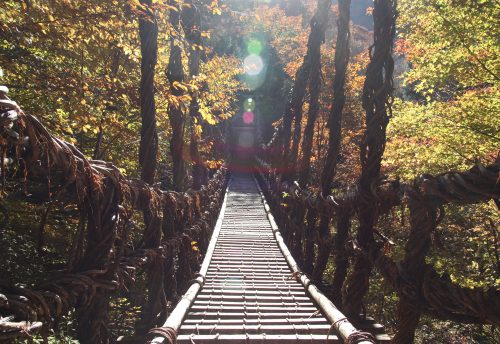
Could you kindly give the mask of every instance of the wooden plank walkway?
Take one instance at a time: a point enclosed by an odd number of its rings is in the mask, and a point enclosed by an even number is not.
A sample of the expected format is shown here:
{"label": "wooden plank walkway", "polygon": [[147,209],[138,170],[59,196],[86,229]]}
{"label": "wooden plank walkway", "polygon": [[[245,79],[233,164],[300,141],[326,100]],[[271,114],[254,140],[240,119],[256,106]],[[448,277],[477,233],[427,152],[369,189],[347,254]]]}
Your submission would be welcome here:
{"label": "wooden plank walkway", "polygon": [[[180,307],[184,307],[184,319],[178,331],[178,343],[310,343],[339,343],[339,333],[335,330],[343,326],[342,332],[349,334],[355,330],[352,326],[335,307],[325,317],[325,310],[318,307],[317,300],[311,297],[311,290],[318,291],[314,286],[304,287],[305,275],[297,279],[297,274],[292,269],[288,249],[285,253],[278,243],[281,236],[275,236],[272,217],[268,213],[263,202],[263,197],[254,178],[250,175],[241,174],[233,175],[229,184],[225,201],[212,242],[204,262],[205,270],[203,287],[187,293],[185,297],[189,305],[178,306],[174,312]],[[389,337],[381,333],[375,334],[380,341],[387,341]],[[340,320],[336,328],[332,327],[332,318]],[[161,339],[157,338],[152,343],[161,343]]]}

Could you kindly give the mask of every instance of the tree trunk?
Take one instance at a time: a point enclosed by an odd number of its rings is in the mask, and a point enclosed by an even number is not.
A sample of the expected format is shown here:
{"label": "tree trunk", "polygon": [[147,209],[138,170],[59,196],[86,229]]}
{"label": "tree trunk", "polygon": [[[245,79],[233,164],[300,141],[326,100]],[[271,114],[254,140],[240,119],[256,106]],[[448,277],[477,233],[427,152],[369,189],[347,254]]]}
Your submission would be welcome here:
{"label": "tree trunk", "polygon": [[141,180],[153,185],[157,163],[156,159],[158,150],[158,136],[156,126],[156,114],[154,94],[154,75],[157,58],[157,44],[158,28],[155,16],[151,8],[152,0],[141,0],[141,4],[147,7],[139,20],[139,32],[141,43],[141,56],[142,54],[141,67],[140,102],[142,123],[141,132],[141,138],[139,152],[139,161],[141,168]]}
{"label": "tree trunk", "polygon": [[285,174],[287,174],[290,167],[289,162],[291,138],[291,129],[295,113],[295,109],[302,109],[302,107],[304,100],[308,77],[309,77],[310,66],[306,55],[302,64],[297,71],[295,76],[295,80],[290,100],[287,104],[283,120],[282,144],[283,146],[282,163]]}
{"label": "tree trunk", "polygon": [[304,136],[302,144],[302,151],[303,155],[301,163],[299,182],[302,187],[306,187],[309,178],[310,170],[310,163],[312,152],[312,146],[314,135],[314,127],[320,107],[319,100],[322,85],[321,70],[321,45],[324,41],[324,37],[328,20],[328,15],[331,4],[331,1],[327,1],[322,5],[326,8],[321,8],[319,3],[317,13],[312,19],[311,26],[320,44],[315,44],[311,46],[311,68],[309,84],[310,99],[309,106],[309,110],[306,127],[304,131]]}
{"label": "tree trunk", "polygon": [[[313,68],[313,72],[320,69],[320,47],[324,40],[324,36],[331,4],[331,0],[318,0],[317,10],[310,23],[311,31],[308,39],[307,52],[302,67],[306,73],[305,78],[308,78]],[[288,174],[287,180],[292,180],[295,176],[299,145],[301,136],[302,109],[304,101],[305,91],[307,80],[298,80],[304,83],[299,83],[300,89],[300,93],[296,99],[292,99],[292,114],[294,117],[295,123],[293,137],[292,147],[288,161],[291,170]],[[320,74],[314,76],[310,83],[318,83],[313,87],[319,87],[317,90],[310,90],[319,94],[320,90]]]}
{"label": "tree trunk", "polygon": [[347,208],[342,208],[337,215],[337,233],[335,237],[333,249],[335,257],[334,262],[335,269],[332,284],[332,302],[340,307],[342,304],[342,289],[347,273],[349,265],[348,254],[346,247],[349,232],[351,217],[351,211]]}
{"label": "tree trunk", "polygon": [[[362,170],[359,182],[359,226],[357,238],[358,244],[362,250],[367,251],[370,245],[374,240],[373,231],[377,218],[377,200],[375,195],[371,192],[372,186],[380,176],[381,161],[385,147],[386,135],[386,129],[390,116],[391,97],[393,89],[393,78],[394,62],[392,56],[392,48],[395,31],[395,19],[396,15],[395,4],[394,0],[375,0],[374,5],[374,43],[370,49],[370,62],[367,68],[366,77],[363,92],[363,107],[366,113],[366,128],[364,138],[361,147],[361,156]],[[362,300],[369,288],[369,277],[372,269],[372,265],[366,255],[361,254],[356,257],[353,273],[348,278],[344,296],[344,311],[347,316],[358,317],[362,307]]]}
{"label": "tree trunk", "polygon": [[[185,2],[191,7],[185,7],[182,12],[182,23],[187,40],[191,46],[189,54],[189,69],[190,77],[193,78],[199,74],[200,60],[200,55],[202,43],[201,30],[201,17],[198,9],[195,5],[193,0],[189,0]],[[199,138],[196,132],[196,125],[201,125],[201,118],[198,105],[197,96],[193,93],[190,105],[191,132],[190,149],[190,153],[192,165],[192,176],[193,178],[192,189],[199,190],[204,181],[203,161],[199,152],[198,143]]]}
{"label": "tree trunk", "polygon": [[[102,113],[99,125],[99,130],[96,139],[96,143],[94,147],[94,151],[92,157],[94,160],[103,159],[101,148],[104,136],[104,125],[107,112],[116,109],[116,105],[110,103],[105,109]],[[112,79],[116,78],[119,68],[120,64],[121,50],[116,47],[113,53],[111,66],[110,71],[110,76]],[[114,94],[115,90],[115,83],[112,83],[111,87],[108,92],[108,97],[112,98]],[[153,116],[155,117],[154,111]]]}
{"label": "tree trunk", "polygon": [[329,142],[326,161],[321,178],[321,190],[325,198],[330,192],[330,185],[335,174],[340,149],[341,139],[341,130],[342,114],[345,101],[345,86],[348,62],[350,53],[349,45],[350,29],[349,31],[350,11],[350,6],[351,0],[339,0],[339,5],[338,29],[335,54],[335,74],[333,88],[333,99],[327,124],[329,131]]}
{"label": "tree trunk", "polygon": [[[183,191],[185,182],[185,163],[183,159],[184,145],[184,137],[185,121],[182,109],[174,104],[169,104],[168,109],[168,113],[172,130],[172,137],[170,141],[170,147],[173,165],[173,186],[175,191]],[[171,44],[169,62],[166,72],[166,75],[171,85],[171,93],[175,96],[182,96],[183,90],[175,85],[184,81],[184,74],[182,60],[182,50],[178,43],[175,35],[170,38]],[[176,32],[180,32],[180,16],[179,9],[175,10],[171,10],[169,16],[169,21],[171,26]],[[178,6],[176,1],[172,0],[169,2],[171,6]]]}
{"label": "tree trunk", "polygon": [[[340,151],[342,114],[345,101],[345,85],[347,69],[349,58],[349,39],[350,33],[349,29],[350,13],[350,0],[339,0],[339,6],[338,29],[335,56],[335,75],[333,87],[333,101],[331,107],[327,125],[329,130],[329,144],[325,163],[321,178],[321,191],[324,197],[330,194],[330,185],[334,177]],[[330,220],[323,211],[320,218],[319,235],[323,242],[327,242],[327,239],[330,234],[329,227]],[[313,280],[321,279],[323,272],[326,267],[326,261],[323,256],[317,255],[320,260],[316,262],[313,276]]]}

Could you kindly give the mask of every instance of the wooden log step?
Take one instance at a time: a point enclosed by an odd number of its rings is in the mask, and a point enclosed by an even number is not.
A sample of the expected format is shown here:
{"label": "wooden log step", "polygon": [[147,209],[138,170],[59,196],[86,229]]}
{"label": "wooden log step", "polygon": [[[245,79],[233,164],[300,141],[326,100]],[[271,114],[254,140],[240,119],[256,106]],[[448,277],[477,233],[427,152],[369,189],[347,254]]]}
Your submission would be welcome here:
{"label": "wooden log step", "polygon": [[261,343],[289,344],[306,343],[311,343],[315,344],[317,343],[326,344],[341,343],[336,335],[332,334],[327,338],[327,335],[292,335],[288,334],[278,335],[254,334],[232,334],[234,335],[226,334],[218,334],[200,335],[190,334],[188,335],[181,335],[177,337],[177,343],[182,344],[190,344],[194,343],[199,344],[211,344],[215,343],[226,344]]}
{"label": "wooden log step", "polygon": [[246,195],[247,198],[235,198],[231,197],[232,202],[231,206],[226,209],[230,214],[234,215],[236,219],[242,220],[242,213],[250,213],[246,215],[258,216],[263,214],[261,212],[259,215],[259,210],[262,204],[260,199],[253,198],[251,194]]}
{"label": "wooden log step", "polygon": [[[259,256],[257,255],[273,257],[275,256],[278,257],[282,257],[282,252],[277,249],[271,249],[261,248],[257,246],[250,248],[242,248],[237,246],[233,247],[222,246],[220,247],[216,247],[214,254],[215,256],[219,255],[223,253],[223,251],[228,252],[236,256],[241,255],[249,257],[253,255],[254,256]],[[226,254],[226,258],[230,258],[227,256]]]}
{"label": "wooden log step", "polygon": [[208,272],[206,277],[212,276],[227,277],[239,278],[268,277],[271,279],[286,279],[295,280],[294,276],[291,271],[282,270],[266,271],[236,271],[238,270],[230,271],[222,270],[222,269],[220,270],[212,270]]}
{"label": "wooden log step", "polygon": [[[278,252],[271,252],[263,250],[262,251],[252,250],[253,251],[247,250],[223,250],[218,250],[213,254],[212,258],[229,259],[238,259],[241,257],[248,257],[253,258],[251,257],[260,258],[258,257],[273,259],[279,258],[283,257],[283,254]],[[226,254],[229,252],[231,255]]]}
{"label": "wooden log step", "polygon": [[218,324],[234,324],[232,325],[241,324],[272,324],[276,325],[281,324],[321,324],[326,324],[330,325],[326,319],[322,318],[274,318],[254,319],[250,319],[245,318],[241,319],[185,319],[184,324],[194,325],[193,324],[207,325]]}
{"label": "wooden log step", "polygon": [[207,280],[216,281],[230,281],[241,280],[242,282],[247,281],[251,282],[255,281],[284,282],[291,279],[287,276],[281,275],[282,276],[262,275],[250,275],[227,273],[229,274],[220,273],[216,274],[208,274],[206,277]]}
{"label": "wooden log step", "polygon": [[215,271],[224,271],[228,270],[233,271],[244,271],[254,269],[264,270],[265,269],[277,271],[287,271],[291,272],[288,265],[284,265],[279,262],[273,262],[269,261],[267,262],[263,261],[250,263],[251,262],[226,261],[216,261],[210,266],[210,270]]}
{"label": "wooden log step", "polygon": [[200,335],[213,333],[226,334],[237,334],[241,333],[254,334],[260,334],[264,333],[269,334],[291,334],[295,333],[302,334],[307,334],[311,333],[318,334],[327,334],[330,329],[331,325],[315,324],[308,324],[304,325],[300,324],[278,325],[269,325],[265,324],[251,325],[244,324],[238,325],[227,325],[223,324],[205,325],[181,325],[180,334],[199,333]]}
{"label": "wooden log step", "polygon": [[[282,252],[276,246],[265,241],[261,243],[248,241],[246,244],[242,244],[237,241],[232,242],[224,241],[226,242],[221,242],[216,245],[216,251],[223,250],[232,251],[235,253],[244,253],[242,252],[250,253],[253,251],[257,251],[257,253],[265,253],[276,254]],[[213,253],[219,253],[218,251]]]}
{"label": "wooden log step", "polygon": [[276,242],[274,238],[267,234],[270,234],[268,233],[255,233],[252,235],[245,235],[241,234],[235,237],[234,235],[222,236],[218,239],[218,243],[220,243],[226,241],[238,241],[238,236],[240,237],[239,243],[240,242],[241,244],[242,240],[240,239],[245,239],[245,244],[250,244],[256,242],[262,242],[266,243],[275,244]]}
{"label": "wooden log step", "polygon": [[204,310],[190,311],[188,314],[187,318],[192,319],[220,319],[224,318],[237,319],[247,318],[245,319],[260,318],[285,318],[283,319],[291,318],[312,318],[316,317],[324,320],[323,316],[315,311],[314,312],[310,311],[290,312],[290,311],[281,309],[275,312],[254,312],[246,311],[248,312],[238,311],[213,311],[215,310],[205,308]]}
{"label": "wooden log step", "polygon": [[286,263],[286,261],[283,257],[281,253],[272,251],[250,249],[246,250],[225,248],[217,248],[217,250],[212,257],[212,260],[223,260],[225,261],[230,260],[251,261],[249,262],[256,261],[264,260],[273,261],[278,261]]}
{"label": "wooden log step", "polygon": [[250,266],[253,264],[267,264],[271,265],[278,264],[285,266],[289,266],[288,265],[285,260],[278,257],[253,256],[253,257],[249,256],[245,257],[244,256],[236,257],[231,257],[215,256],[217,257],[212,257],[211,264],[218,264],[222,265],[227,264],[240,264]]}
{"label": "wooden log step", "polygon": [[247,268],[248,267],[253,267],[253,266],[257,267],[278,268],[278,269],[283,268],[287,268],[290,270],[286,262],[282,262],[275,260],[263,260],[265,259],[254,261],[238,261],[233,259],[229,260],[224,260],[218,259],[216,260],[212,260],[210,267],[214,266],[215,267],[222,268],[229,267],[227,268],[243,267]]}
{"label": "wooden log step", "polygon": [[[237,227],[248,226],[254,231],[260,231],[265,228],[269,228],[270,226],[266,215],[252,215],[247,213],[245,216],[245,219],[241,219],[242,214],[230,214],[226,213],[225,218],[223,222],[224,226],[223,231],[231,230],[233,227]],[[252,222],[254,222],[260,226],[250,226],[249,226]]]}
{"label": "wooden log step", "polygon": [[228,246],[233,247],[232,245],[238,245],[234,247],[244,247],[258,246],[259,248],[272,247],[278,250],[278,248],[274,243],[267,239],[255,239],[257,238],[249,240],[251,239],[246,240],[244,244],[242,244],[241,240],[231,239],[223,239],[217,242],[216,248],[221,247],[226,247]]}
{"label": "wooden log step", "polygon": [[271,240],[276,241],[272,232],[272,227],[268,224],[267,226],[261,225],[260,229],[255,229],[252,224],[252,227],[247,227],[244,225],[227,225],[226,227],[230,226],[234,228],[225,228],[220,234],[219,238],[230,237],[235,237],[239,236],[252,238],[253,237],[268,236]]}
{"label": "wooden log step", "polygon": [[234,274],[257,275],[267,276],[271,275],[272,276],[282,275],[291,278],[289,279],[294,279],[292,271],[288,268],[279,268],[269,269],[257,268],[253,269],[249,268],[241,268],[237,267],[231,268],[225,267],[227,268],[217,268],[216,266],[209,268],[208,274]]}
{"label": "wooden log step", "polygon": [[[216,248],[223,244],[231,244],[235,243],[239,245],[245,245],[249,246],[252,245],[261,249],[265,247],[272,247],[279,250],[279,246],[278,248],[275,244],[276,243],[271,241],[271,239],[264,238],[260,237],[255,237],[251,239],[246,239],[244,244],[242,244],[241,240],[239,241],[236,239],[230,238],[226,238],[217,242]],[[237,246],[234,248],[240,248],[245,246]]]}
{"label": "wooden log step", "polygon": [[236,240],[240,239],[257,240],[266,240],[270,242],[275,242],[274,236],[273,233],[269,232],[266,231],[265,233],[261,232],[254,232],[245,230],[244,235],[243,232],[239,233],[240,232],[233,231],[230,233],[222,233],[217,240],[218,242],[220,239],[227,240]]}
{"label": "wooden log step", "polygon": [[[224,224],[223,231],[226,231],[234,226],[239,227],[247,225],[251,230],[260,231],[271,226],[265,214],[253,214],[246,212],[243,214],[238,214],[232,212],[228,214],[226,212],[223,224]],[[254,221],[258,226],[251,225]]]}
{"label": "wooden log step", "polygon": [[271,230],[267,228],[259,230],[249,230],[246,228],[242,227],[241,229],[237,228],[234,228],[230,230],[225,230],[220,233],[220,237],[218,238],[231,237],[235,237],[239,236],[246,237],[251,237],[249,238],[255,237],[266,236],[270,238],[274,241],[275,241],[274,235],[273,234]]}
{"label": "wooden log step", "polygon": [[244,279],[248,279],[262,277],[282,278],[289,279],[293,280],[294,279],[291,273],[285,270],[273,270],[267,271],[263,269],[256,271],[248,270],[244,270],[238,271],[236,268],[230,271],[226,269],[222,269],[218,270],[217,269],[213,269],[207,272],[207,278],[212,276],[225,277],[239,277]]}
{"label": "wooden log step", "polygon": [[[226,224],[226,222],[229,226],[236,225],[249,224],[252,220],[256,222],[265,226],[269,226],[270,225],[265,214],[252,214],[246,211],[245,215],[241,214],[235,213],[231,211],[231,213],[226,213],[225,218],[223,223]],[[256,226],[252,226],[252,230],[261,230],[263,227]],[[224,227],[224,230],[227,230],[228,227]]]}
{"label": "wooden log step", "polygon": [[244,291],[232,290],[224,290],[224,293],[211,291],[212,290],[202,290],[199,295],[198,299],[204,300],[208,299],[217,300],[226,300],[230,301],[235,300],[262,300],[263,302],[268,301],[308,301],[311,299],[303,292],[297,292],[290,294],[287,292],[282,293],[269,291],[262,291],[254,289],[249,291],[245,290]]}
{"label": "wooden log step", "polygon": [[[299,312],[305,313],[310,312],[314,313],[318,309],[315,307],[300,307],[296,306],[287,308],[276,306],[253,306],[245,307],[241,305],[235,305],[233,306],[210,307],[210,311],[214,311],[215,312],[219,311],[224,312],[249,312],[254,311],[258,313],[277,312],[281,311],[293,313],[292,312],[298,313]],[[208,308],[205,306],[192,305],[191,310],[194,311],[200,311],[205,310]]]}
{"label": "wooden log step", "polygon": [[275,258],[275,259],[270,258],[266,259],[263,256],[261,259],[252,261],[253,260],[229,259],[222,259],[218,258],[211,261],[210,268],[214,268],[218,266],[221,267],[226,266],[229,268],[234,268],[234,265],[239,265],[244,268],[258,267],[273,268],[281,269],[285,268],[291,271],[287,263],[286,262]]}
{"label": "wooden log step", "polygon": [[208,299],[206,300],[196,300],[193,305],[203,306],[212,309],[210,308],[218,309],[222,307],[231,306],[241,306],[246,309],[250,307],[257,307],[255,308],[264,307],[280,307],[284,309],[299,307],[314,307],[314,304],[311,302],[292,302],[294,301],[286,302],[277,300],[273,301],[264,302],[258,301],[242,301],[244,300],[237,301],[215,300]]}
{"label": "wooden log step", "polygon": [[296,285],[301,285],[294,279],[290,279],[286,278],[275,280],[271,280],[266,278],[264,279],[244,279],[241,277],[232,277],[228,276],[222,277],[210,276],[206,276],[206,283],[220,283],[225,284],[231,283],[234,285],[238,283],[242,285],[251,285],[252,283],[259,284],[273,284]]}
{"label": "wooden log step", "polygon": [[298,298],[308,297],[303,291],[297,290],[293,290],[281,293],[277,292],[273,293],[273,290],[263,290],[253,289],[249,290],[235,289],[223,289],[225,296],[218,296],[217,293],[213,293],[209,290],[203,291],[200,292],[200,295],[207,295],[201,299],[218,299],[225,300],[227,294],[227,300],[232,300],[229,298],[234,298],[238,297],[242,299],[244,295],[246,300],[250,300],[250,297],[267,297],[270,299],[274,299],[274,301],[281,301],[288,297],[291,299],[287,301],[305,301]]}
{"label": "wooden log step", "polygon": [[217,272],[226,273],[234,273],[255,274],[270,275],[274,275],[278,273],[285,275],[291,275],[292,273],[288,267],[279,267],[267,268],[266,266],[262,267],[237,267],[239,266],[233,267],[227,267],[229,266],[222,267],[215,265],[207,270],[211,273],[219,273]]}
{"label": "wooden log step", "polygon": [[[259,229],[254,228],[257,226],[252,225],[249,229],[242,225],[238,224],[227,224],[224,228],[220,233],[221,237],[228,236],[235,236],[239,235],[244,236],[251,236],[249,237],[256,236],[265,235],[271,237],[274,241],[275,239],[272,232],[272,226],[269,225],[269,223],[265,224],[265,222],[253,221],[254,222],[259,222],[258,224],[261,225]],[[233,226],[236,228],[229,228],[229,226]]]}
{"label": "wooden log step", "polygon": [[266,273],[244,272],[232,272],[218,271],[216,272],[211,272],[207,273],[207,278],[233,278],[238,277],[244,279],[264,279],[268,278],[271,280],[294,280],[292,273],[285,273],[284,271],[281,273],[274,272]]}
{"label": "wooden log step", "polygon": [[257,280],[253,281],[249,280],[244,280],[240,278],[229,278],[224,281],[206,281],[205,286],[209,284],[234,285],[233,286],[239,285],[242,286],[253,287],[251,286],[258,287],[260,286],[281,288],[296,287],[300,288],[304,290],[302,285],[294,279],[286,279],[283,281],[275,281]]}
{"label": "wooden log step", "polygon": [[272,276],[272,278],[269,276],[255,276],[229,275],[225,275],[219,274],[221,275],[207,275],[205,279],[209,282],[227,282],[231,281],[234,282],[238,280],[242,283],[247,282],[259,282],[257,281],[266,282],[283,282],[292,281],[288,277],[280,276],[281,277],[276,276]]}
{"label": "wooden log step", "polygon": [[[276,252],[281,252],[279,248],[275,243],[269,241],[260,243],[257,243],[249,241],[244,243],[239,242],[235,240],[236,241],[230,242],[225,242],[221,241],[216,244],[216,249],[222,249],[220,248],[229,249],[235,251],[246,251],[248,252],[251,247],[252,250],[263,251],[267,252],[267,249],[271,248],[274,254]],[[238,245],[231,246],[235,244]]]}
{"label": "wooden log step", "polygon": [[270,283],[270,281],[227,281],[221,282],[211,281],[207,281],[204,286],[203,290],[218,289],[225,291],[226,290],[248,290],[249,292],[253,292],[253,290],[262,290],[263,292],[272,291],[286,293],[294,291],[298,291],[305,292],[303,288],[298,282],[286,283],[278,282],[280,283]]}
{"label": "wooden log step", "polygon": [[206,295],[206,298],[197,298],[195,302],[199,302],[200,304],[209,305],[225,304],[238,306],[239,305],[247,307],[252,306],[250,307],[266,306],[287,307],[304,306],[308,307],[314,305],[310,300],[298,299],[298,296],[295,300],[291,299],[287,299],[276,297],[273,299],[264,299],[257,297],[253,296],[253,298],[244,298],[243,295],[233,295],[232,294],[233,298],[229,298],[213,297],[209,297],[212,295]]}
{"label": "wooden log step", "polygon": [[281,251],[274,249],[269,249],[254,247],[256,248],[243,248],[231,247],[216,247],[216,252],[214,252],[214,256],[221,255],[225,255],[226,258],[230,258],[230,255],[258,256],[259,255],[265,257],[276,257],[280,255]]}
{"label": "wooden log step", "polygon": [[239,290],[241,291],[246,290],[250,293],[254,290],[271,291],[275,291],[277,290],[287,294],[293,291],[302,291],[304,290],[302,286],[297,284],[297,285],[290,284],[286,285],[277,286],[274,284],[257,284],[250,282],[243,284],[219,283],[205,283],[204,290],[216,289],[220,289],[224,291],[229,290]]}
{"label": "wooden log step", "polygon": [[267,262],[272,263],[277,262],[281,263],[286,264],[286,262],[283,258],[278,255],[274,253],[254,252],[233,252],[225,250],[221,250],[213,255],[212,260],[216,262],[231,262],[229,261],[238,262],[248,263],[257,262]]}
{"label": "wooden log step", "polygon": [[[245,240],[245,245],[256,245],[271,246],[276,247],[273,242],[269,241],[272,239],[257,237],[256,237],[249,239]],[[231,243],[241,244],[242,240],[240,238],[240,240],[233,238],[223,238],[219,240],[218,241],[217,245],[225,244],[228,243],[233,244]]]}
{"label": "wooden log step", "polygon": [[238,262],[230,262],[219,263],[215,263],[210,267],[209,271],[212,272],[222,271],[231,272],[249,272],[253,271],[258,272],[272,271],[275,273],[279,272],[285,274],[292,274],[288,266],[285,266],[278,263],[270,263],[262,262],[259,264],[250,264]]}

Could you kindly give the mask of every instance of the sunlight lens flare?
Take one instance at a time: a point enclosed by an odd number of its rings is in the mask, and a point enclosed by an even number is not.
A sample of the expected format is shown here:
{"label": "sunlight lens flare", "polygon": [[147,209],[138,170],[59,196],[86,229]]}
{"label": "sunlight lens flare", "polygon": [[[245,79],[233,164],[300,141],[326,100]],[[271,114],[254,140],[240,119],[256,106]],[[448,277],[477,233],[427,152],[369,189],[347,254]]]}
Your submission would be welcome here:
{"label": "sunlight lens flare", "polygon": [[243,113],[243,122],[248,125],[252,124],[254,121],[254,113],[250,111],[247,111]]}
{"label": "sunlight lens flare", "polygon": [[253,112],[255,108],[256,104],[254,100],[251,98],[249,98],[245,100],[243,104],[243,108],[245,112]]}
{"label": "sunlight lens flare", "polygon": [[244,69],[246,74],[250,76],[255,76],[261,73],[264,67],[263,59],[259,56],[254,54],[251,54],[245,58],[243,63]]}
{"label": "sunlight lens flare", "polygon": [[258,40],[254,39],[251,39],[247,44],[247,50],[249,54],[256,55],[260,55],[260,54],[262,51],[263,47],[262,43]]}

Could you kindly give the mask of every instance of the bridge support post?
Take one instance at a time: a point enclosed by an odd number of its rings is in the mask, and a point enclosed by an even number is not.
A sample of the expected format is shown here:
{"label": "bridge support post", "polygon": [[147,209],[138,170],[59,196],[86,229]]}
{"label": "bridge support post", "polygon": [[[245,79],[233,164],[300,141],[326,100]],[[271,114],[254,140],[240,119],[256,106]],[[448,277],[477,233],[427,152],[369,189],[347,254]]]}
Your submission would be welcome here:
{"label": "bridge support post", "polygon": [[344,208],[339,211],[337,217],[337,231],[334,242],[335,268],[332,286],[332,293],[333,303],[337,305],[342,305],[342,289],[347,275],[347,271],[349,266],[348,255],[345,245],[348,237],[351,217],[350,209]]}
{"label": "bridge support post", "polygon": [[423,298],[421,294],[423,281],[426,270],[425,258],[431,244],[431,234],[437,226],[437,212],[430,199],[425,198],[412,189],[409,196],[410,220],[411,229],[409,238],[405,248],[406,253],[401,265],[406,281],[412,288],[405,288],[400,293],[400,298],[398,306],[398,323],[396,335],[393,339],[393,343],[402,344],[413,343],[415,330],[418,325],[421,312],[419,304]]}
{"label": "bridge support post", "polygon": [[77,312],[77,318],[78,322],[77,327],[77,336],[80,343],[85,344],[109,344],[109,338],[107,330],[109,303],[109,296],[107,291],[103,290],[99,290],[93,298],[91,304]]}
{"label": "bridge support post", "polygon": [[314,268],[315,252],[315,243],[314,241],[317,229],[316,228],[317,210],[313,207],[309,207],[307,211],[307,226],[305,235],[304,250],[304,260],[303,269],[305,273],[310,274],[312,273]]}

